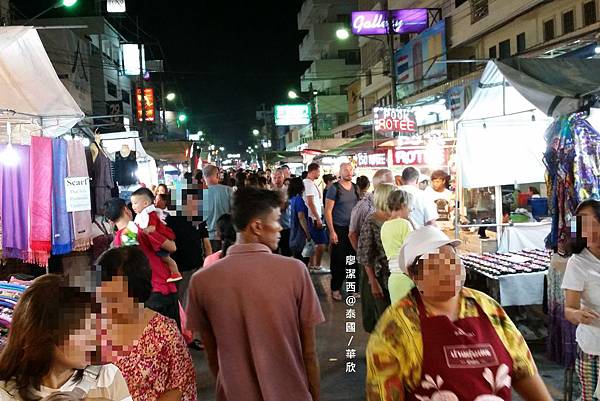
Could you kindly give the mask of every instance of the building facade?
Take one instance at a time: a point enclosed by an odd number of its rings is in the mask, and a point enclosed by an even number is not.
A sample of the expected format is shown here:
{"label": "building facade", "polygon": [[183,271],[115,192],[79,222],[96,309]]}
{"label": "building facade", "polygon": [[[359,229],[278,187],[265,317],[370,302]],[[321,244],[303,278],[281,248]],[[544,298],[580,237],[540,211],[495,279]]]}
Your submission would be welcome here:
{"label": "building facade", "polygon": [[306,95],[303,100],[311,102],[313,123],[303,127],[296,127],[290,130],[286,139],[286,150],[297,150],[306,146],[310,140],[333,138],[333,128],[348,121],[348,104],[347,87],[355,80],[360,68],[360,56],[357,38],[353,37],[343,40],[336,36],[337,30],[348,25],[351,13],[358,5],[356,0],[305,0],[297,17],[298,29],[307,33],[299,47],[299,60],[312,63],[300,79],[300,91]]}

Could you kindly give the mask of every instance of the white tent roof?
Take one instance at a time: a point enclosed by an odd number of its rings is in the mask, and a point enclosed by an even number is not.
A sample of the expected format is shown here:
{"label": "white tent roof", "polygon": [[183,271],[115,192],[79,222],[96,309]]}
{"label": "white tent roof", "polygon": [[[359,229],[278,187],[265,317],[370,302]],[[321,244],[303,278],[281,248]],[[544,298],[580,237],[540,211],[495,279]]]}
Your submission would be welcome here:
{"label": "white tent roof", "polygon": [[31,135],[57,136],[66,132],[84,117],[84,114],[58,77],[49,59],[37,32],[33,27],[17,26],[0,27],[0,89],[0,142],[6,142],[6,122],[11,122],[13,138],[16,143],[28,143]]}
{"label": "white tent roof", "polygon": [[458,158],[461,168],[462,185],[466,188],[473,188],[522,183],[544,182],[545,168],[542,159],[546,147],[544,132],[553,120],[539,110],[519,93],[516,88],[509,84],[494,62],[489,61],[480,81],[479,87],[458,124],[457,137]]}

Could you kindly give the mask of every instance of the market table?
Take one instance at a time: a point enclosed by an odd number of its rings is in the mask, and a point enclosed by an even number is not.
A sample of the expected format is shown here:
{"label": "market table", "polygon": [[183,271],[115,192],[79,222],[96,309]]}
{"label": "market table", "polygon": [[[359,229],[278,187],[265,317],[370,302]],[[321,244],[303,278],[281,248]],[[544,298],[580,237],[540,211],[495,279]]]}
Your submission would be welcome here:
{"label": "market table", "polygon": [[551,258],[545,250],[523,250],[518,252],[504,253],[467,254],[462,256],[467,273],[467,284],[477,289],[484,291],[494,298],[503,306],[515,306],[540,305],[544,303],[544,285]]}
{"label": "market table", "polygon": [[509,226],[503,228],[503,231],[498,248],[498,252],[517,252],[524,249],[541,249],[545,248],[545,239],[550,234],[552,225],[551,221],[548,222],[519,223]]}

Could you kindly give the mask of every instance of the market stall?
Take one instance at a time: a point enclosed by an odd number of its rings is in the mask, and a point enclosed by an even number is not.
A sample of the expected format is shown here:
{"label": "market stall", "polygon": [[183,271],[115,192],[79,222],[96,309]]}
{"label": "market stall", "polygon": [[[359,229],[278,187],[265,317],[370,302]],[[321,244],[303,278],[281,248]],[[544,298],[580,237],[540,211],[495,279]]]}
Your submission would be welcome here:
{"label": "market stall", "polygon": [[[46,266],[51,253],[66,253],[72,250],[86,249],[91,243],[90,214],[78,199],[77,191],[81,189],[89,194],[89,181],[83,144],[77,141],[66,141],[59,137],[69,132],[74,125],[85,116],[58,78],[35,29],[28,27],[0,27],[0,133],[0,183],[1,187],[0,216],[2,223],[2,258],[11,258]],[[68,177],[74,178],[71,182],[64,180]]]}

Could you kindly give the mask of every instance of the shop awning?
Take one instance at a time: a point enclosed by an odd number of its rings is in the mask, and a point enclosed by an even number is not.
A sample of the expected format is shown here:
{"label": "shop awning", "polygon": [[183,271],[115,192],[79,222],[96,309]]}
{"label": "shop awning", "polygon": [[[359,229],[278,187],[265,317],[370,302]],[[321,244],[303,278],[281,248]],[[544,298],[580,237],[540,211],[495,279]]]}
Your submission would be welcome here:
{"label": "shop awning", "polygon": [[189,153],[192,143],[187,141],[165,141],[161,142],[144,142],[144,146],[148,154],[151,155],[154,159],[169,162],[179,163],[190,162]]}
{"label": "shop awning", "polygon": [[58,77],[51,63],[35,28],[19,26],[0,27],[0,137],[6,138],[7,122],[11,122],[13,139],[19,143],[28,143],[32,133],[36,135],[55,136],[65,133],[84,117],[84,114]]}
{"label": "shop awning", "polygon": [[461,166],[462,185],[466,188],[473,188],[503,185],[540,182],[544,181],[545,168],[541,159],[546,147],[544,133],[553,119],[548,117],[521,94],[517,88],[511,85],[495,62],[489,62],[483,74],[473,98],[458,123],[457,138],[458,159]]}
{"label": "shop awning", "polygon": [[351,156],[360,153],[372,151],[376,147],[385,142],[390,140],[390,138],[377,134],[376,134],[374,138],[372,134],[367,134],[360,137],[322,154],[315,157],[315,161],[327,157]]}
{"label": "shop awning", "polygon": [[266,161],[270,164],[277,163],[303,163],[303,158],[300,152],[296,151],[269,151],[271,152],[266,152],[265,157]]}
{"label": "shop awning", "polygon": [[587,96],[595,93],[600,92],[600,60],[596,59],[558,58],[551,59],[543,58],[521,58],[515,57],[510,59],[495,62],[497,66],[508,82],[516,88],[525,98],[548,116],[562,116],[578,111],[585,103]]}

